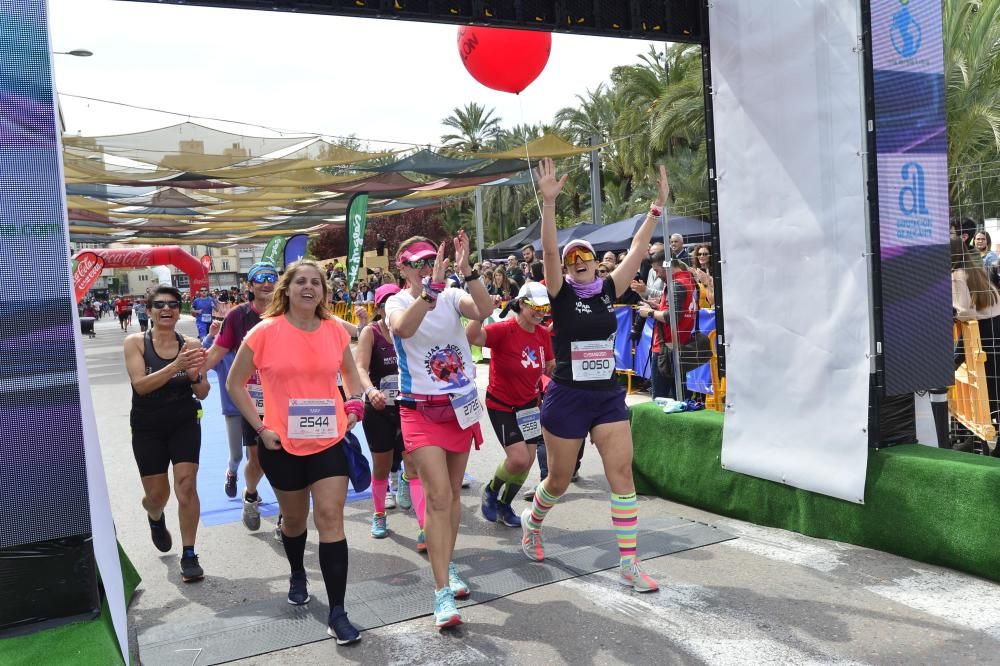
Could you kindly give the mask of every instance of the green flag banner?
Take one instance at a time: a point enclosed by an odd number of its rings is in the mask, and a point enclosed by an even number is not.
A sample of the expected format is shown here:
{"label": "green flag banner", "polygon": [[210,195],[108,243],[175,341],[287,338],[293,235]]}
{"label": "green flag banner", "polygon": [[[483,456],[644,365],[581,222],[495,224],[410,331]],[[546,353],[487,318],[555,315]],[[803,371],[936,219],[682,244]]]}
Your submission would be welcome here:
{"label": "green flag banner", "polygon": [[361,264],[363,249],[363,243],[366,225],[366,217],[369,197],[368,193],[358,193],[353,196],[349,202],[347,218],[348,225],[347,270],[347,280],[348,288],[352,288]]}
{"label": "green flag banner", "polygon": [[284,267],[284,249],[287,242],[288,238],[283,236],[276,236],[271,239],[265,247],[261,261],[271,263],[281,271]]}

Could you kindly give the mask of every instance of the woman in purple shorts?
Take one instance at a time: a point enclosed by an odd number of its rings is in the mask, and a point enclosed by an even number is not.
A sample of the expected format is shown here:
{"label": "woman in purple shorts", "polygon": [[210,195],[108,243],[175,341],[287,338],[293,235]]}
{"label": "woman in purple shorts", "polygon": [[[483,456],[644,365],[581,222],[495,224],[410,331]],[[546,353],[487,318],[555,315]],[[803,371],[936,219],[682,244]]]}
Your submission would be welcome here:
{"label": "woman in purple shorts", "polygon": [[538,166],[538,187],[543,197],[541,234],[545,280],[550,298],[554,337],[555,372],[545,394],[540,418],[548,457],[548,476],[536,489],[532,507],[522,512],[522,548],[527,556],[539,562],[545,558],[540,529],[545,516],[568,488],[582,441],[588,433],[600,453],[611,492],[611,512],[620,554],[620,571],[623,581],[641,593],[658,590],[657,583],[642,570],[636,551],[638,505],[631,471],[633,449],[624,389],[614,377],[614,344],[617,322],[613,306],[617,298],[629,289],[663,209],[669,190],[665,168],[660,167],[657,199],[635,237],[626,258],[604,279],[597,276],[598,261],[593,247],[584,240],[572,240],[564,247],[560,259],[554,215],[555,201],[567,178],[556,179],[552,159],[543,159]]}

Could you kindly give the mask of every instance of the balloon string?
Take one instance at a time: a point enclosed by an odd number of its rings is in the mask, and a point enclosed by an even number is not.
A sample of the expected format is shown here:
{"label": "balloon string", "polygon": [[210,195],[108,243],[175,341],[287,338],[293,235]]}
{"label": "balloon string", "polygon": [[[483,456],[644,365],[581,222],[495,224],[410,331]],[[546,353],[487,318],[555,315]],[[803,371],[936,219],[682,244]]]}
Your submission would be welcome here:
{"label": "balloon string", "polygon": [[517,96],[521,113],[522,123],[522,128],[524,128],[524,135],[526,159],[528,163],[530,179],[533,189],[534,196],[539,215],[539,220],[541,220],[543,214],[535,179],[535,175],[531,167],[531,161],[529,149],[528,134],[527,130],[528,126],[525,119],[525,115],[523,105],[523,101],[519,94]]}

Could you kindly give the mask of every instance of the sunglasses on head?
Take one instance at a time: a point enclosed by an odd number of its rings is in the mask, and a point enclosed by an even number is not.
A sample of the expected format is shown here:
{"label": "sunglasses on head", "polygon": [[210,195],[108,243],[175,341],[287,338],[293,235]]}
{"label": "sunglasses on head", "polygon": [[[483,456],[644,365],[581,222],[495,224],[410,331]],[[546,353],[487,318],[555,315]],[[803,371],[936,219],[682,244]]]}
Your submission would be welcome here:
{"label": "sunglasses on head", "polygon": [[278,279],[276,274],[272,273],[261,273],[254,276],[251,280],[251,282],[259,284],[264,283],[275,283]]}
{"label": "sunglasses on head", "polygon": [[570,265],[575,263],[577,259],[584,262],[596,259],[593,253],[583,248],[571,250],[565,257],[565,264]]}
{"label": "sunglasses on head", "polygon": [[176,300],[171,300],[169,301],[152,301],[150,304],[153,308],[159,310],[165,308],[173,309],[175,310],[180,308],[180,302]]}
{"label": "sunglasses on head", "polygon": [[410,267],[416,269],[420,269],[426,266],[433,268],[436,262],[436,258],[429,258],[427,259],[421,259],[409,261],[404,262]]}

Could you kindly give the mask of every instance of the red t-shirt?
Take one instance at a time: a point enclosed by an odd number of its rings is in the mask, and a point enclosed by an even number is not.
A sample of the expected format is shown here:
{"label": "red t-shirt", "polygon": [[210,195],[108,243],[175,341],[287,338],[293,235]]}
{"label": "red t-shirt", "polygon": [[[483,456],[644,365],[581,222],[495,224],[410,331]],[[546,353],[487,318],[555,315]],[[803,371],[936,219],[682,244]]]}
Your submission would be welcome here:
{"label": "red t-shirt", "polygon": [[531,334],[522,328],[514,316],[503,321],[486,325],[486,346],[491,349],[489,386],[487,390],[486,403],[489,408],[510,412],[512,407],[519,407],[531,402],[539,397],[546,362],[554,358],[550,330],[543,326],[537,326]]}
{"label": "red t-shirt", "polygon": [[127,313],[131,308],[131,303],[128,299],[123,299],[118,302],[116,307],[117,313],[119,315]]}

